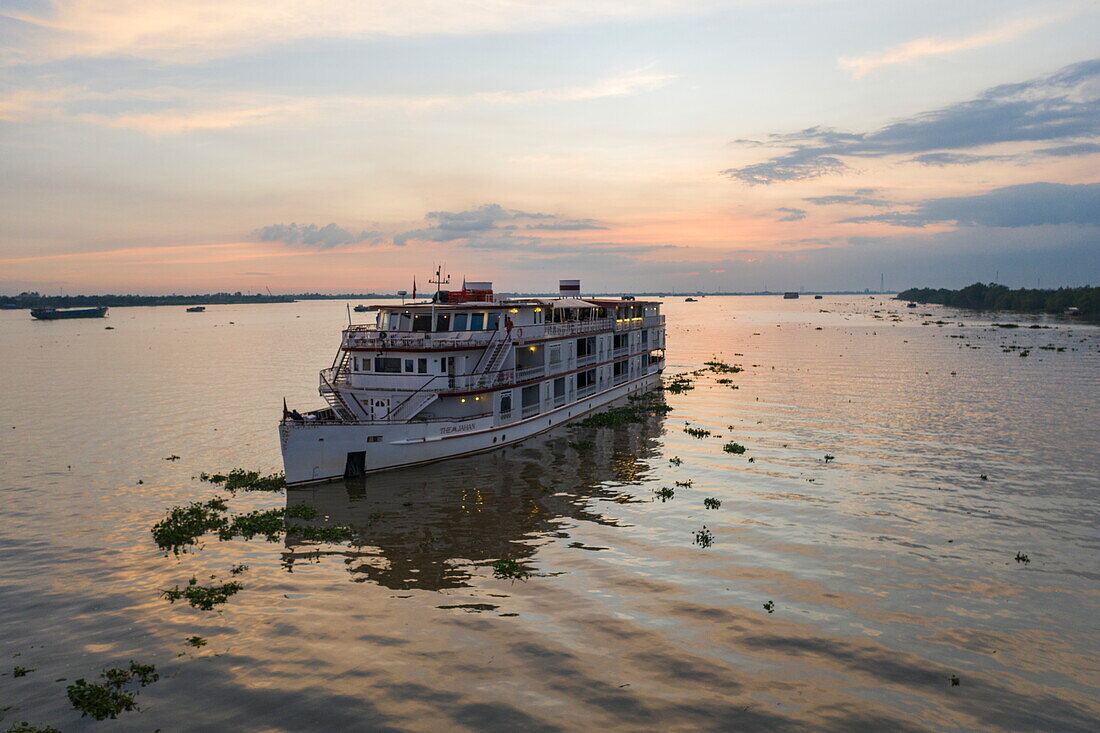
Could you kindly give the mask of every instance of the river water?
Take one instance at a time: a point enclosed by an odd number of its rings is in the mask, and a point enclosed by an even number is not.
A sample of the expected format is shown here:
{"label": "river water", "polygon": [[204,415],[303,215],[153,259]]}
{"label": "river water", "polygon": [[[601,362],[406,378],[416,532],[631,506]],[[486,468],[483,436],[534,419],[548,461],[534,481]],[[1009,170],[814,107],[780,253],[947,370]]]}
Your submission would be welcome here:
{"label": "river water", "polygon": [[[740,374],[703,374],[690,392],[668,395],[669,415],[617,429],[567,427],[494,453],[286,493],[240,493],[228,500],[232,512],[307,504],[358,533],[348,544],[206,538],[202,546],[178,557],[158,551],[148,530],[170,507],[225,494],[195,476],[228,468],[280,469],[276,426],[284,395],[293,408],[316,407],[317,370],[330,364],[346,314],[342,301],[211,307],[199,315],[176,308],[116,308],[106,320],[32,322],[25,312],[0,312],[0,709],[0,727],[24,720],[65,730],[764,730],[1096,730],[1100,725],[1100,419],[1100,327],[1023,317],[970,315],[937,306],[914,309],[864,295],[785,301],[772,297],[667,298],[669,373],[695,370],[712,355],[745,368]],[[155,665],[162,678],[136,695],[139,708],[105,724],[81,717],[66,699],[66,685],[133,661]],[[213,612],[166,601],[158,590],[214,575],[222,581],[241,562],[243,590]],[[495,578],[491,562],[511,557],[532,574],[525,581]],[[744,456],[722,452],[730,439],[747,447]],[[705,524],[714,544],[694,544]],[[711,430],[710,437],[693,438],[684,427]],[[195,634],[209,641],[199,649],[184,642]],[[656,500],[660,487],[675,489],[671,500]]]}

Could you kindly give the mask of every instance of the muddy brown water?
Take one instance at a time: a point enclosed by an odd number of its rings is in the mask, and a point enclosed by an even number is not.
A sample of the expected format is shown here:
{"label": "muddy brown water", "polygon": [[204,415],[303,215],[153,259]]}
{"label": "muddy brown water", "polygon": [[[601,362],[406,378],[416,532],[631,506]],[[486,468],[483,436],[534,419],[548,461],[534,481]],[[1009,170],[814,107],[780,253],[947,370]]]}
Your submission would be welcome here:
{"label": "muddy brown water", "polygon": [[[494,453],[278,494],[238,494],[229,501],[233,512],[308,503],[329,522],[354,525],[356,540],[338,545],[300,541],[292,531],[278,542],[207,539],[180,558],[158,551],[148,530],[170,507],[223,494],[193,478],[203,471],[280,468],[276,427],[283,396],[298,409],[316,406],[316,371],[330,363],[346,313],[342,301],[212,307],[200,315],[175,308],[116,308],[105,321],[32,322],[25,312],[0,312],[0,689],[1,727],[23,720],[66,730],[808,730],[1094,730],[1100,727],[1100,492],[1100,329],[1083,324],[921,307],[855,295],[785,301],[777,297],[667,298],[669,373],[694,370],[714,354],[745,372],[700,377],[694,390],[668,397],[672,413],[618,429],[565,428]],[[137,694],[140,709],[103,724],[81,717],[66,701],[65,685],[131,661],[156,665],[163,678]],[[159,589],[216,575],[220,583],[242,562],[244,589],[213,613],[161,599]],[[495,578],[491,563],[512,558],[532,575],[524,581]],[[714,538],[706,549],[692,541],[704,525]],[[721,451],[731,439],[747,447],[744,456]],[[675,489],[671,500],[653,500],[661,486]],[[184,643],[193,634],[209,640],[198,650]],[[695,439],[684,427],[705,428],[713,436]]]}

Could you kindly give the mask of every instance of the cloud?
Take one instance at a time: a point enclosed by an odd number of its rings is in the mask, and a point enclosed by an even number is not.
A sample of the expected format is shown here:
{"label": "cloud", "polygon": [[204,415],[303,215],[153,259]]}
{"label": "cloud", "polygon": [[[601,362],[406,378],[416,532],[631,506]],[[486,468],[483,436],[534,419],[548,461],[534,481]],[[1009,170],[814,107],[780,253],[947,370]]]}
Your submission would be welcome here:
{"label": "cloud", "polygon": [[537,246],[548,241],[531,235],[517,235],[518,231],[568,231],[605,229],[594,220],[563,218],[553,215],[505,208],[496,203],[458,212],[440,211],[429,212],[425,217],[432,225],[399,233],[394,238],[394,244],[403,246],[410,240],[437,242],[446,242],[462,240],[460,246],[485,249],[500,249]]}
{"label": "cloud", "polygon": [[[769,146],[790,149],[765,162],[721,171],[721,175],[752,185],[812,179],[848,170],[844,157],[875,158],[902,155],[943,154],[1004,143],[1065,141],[1072,144],[1100,135],[1100,58],[1066,66],[1052,74],[1022,82],[994,87],[972,99],[895,122],[870,132],[848,133],[817,126],[794,133],[776,133],[768,137]],[[933,164],[951,164],[975,162],[967,158],[932,157]]]}
{"label": "cloud", "polygon": [[861,56],[838,58],[838,64],[840,68],[851,72],[853,77],[858,79],[882,67],[896,64],[911,63],[920,59],[945,55],[1013,40],[1030,31],[1049,24],[1059,18],[1052,16],[1012,20],[968,36],[953,38],[926,37],[906,42],[881,51]]}
{"label": "cloud", "polygon": [[785,213],[786,215],[778,219],[779,222],[792,222],[801,220],[806,217],[806,211],[802,209],[786,207],[780,207],[776,211]]}
{"label": "cloud", "polygon": [[1068,185],[1055,183],[1036,182],[998,188],[982,194],[967,196],[929,199],[918,203],[909,212],[896,212],[846,219],[842,223],[880,222],[893,225],[918,228],[937,223],[951,223],[961,227],[982,227],[1015,228],[1051,225],[1079,225],[1100,227],[1100,183]]}
{"label": "cloud", "polygon": [[281,242],[293,245],[302,245],[326,249],[342,245],[355,243],[377,237],[379,233],[363,231],[356,235],[332,222],[320,228],[316,224],[300,225],[292,222],[288,225],[276,224],[263,227],[252,232],[260,241],[273,242]]}
{"label": "cloud", "polygon": [[[16,122],[33,121],[43,118],[68,118],[91,124],[138,131],[151,135],[177,135],[195,131],[223,130],[291,122],[300,125],[302,121],[323,120],[391,109],[416,110],[465,106],[585,102],[653,91],[676,79],[677,75],[653,72],[647,68],[601,77],[576,85],[511,91],[488,91],[462,95],[398,96],[356,96],[340,95],[314,96],[266,94],[214,93],[182,88],[125,89],[101,92],[83,88],[23,88],[0,96],[0,120]],[[105,104],[116,109],[110,112],[100,111]]]}
{"label": "cloud", "polygon": [[190,0],[183,2],[120,0],[70,0],[66,2],[18,3],[25,8],[7,7],[0,15],[18,30],[5,45],[4,57],[11,62],[40,62],[71,57],[122,57],[150,59],[166,63],[190,63],[232,55],[251,49],[302,40],[363,39],[433,35],[447,36],[517,32],[689,13],[713,5],[707,0],[560,0],[554,3],[522,2],[469,3],[450,0],[298,0],[292,3],[267,0]]}
{"label": "cloud", "polygon": [[970,165],[986,161],[1010,158],[1011,156],[985,155],[977,155],[965,153],[938,152],[922,154],[914,157],[910,161],[928,166],[943,167],[953,165]]}
{"label": "cloud", "polygon": [[817,205],[863,205],[877,207],[886,207],[891,205],[891,202],[878,198],[873,198],[870,194],[875,193],[876,189],[857,189],[855,195],[830,195],[815,197],[807,197],[802,200]]}
{"label": "cloud", "polygon": [[1063,157],[1080,156],[1100,153],[1100,144],[1096,143],[1078,143],[1067,145],[1041,149],[1034,151],[1036,155],[1051,157]]}
{"label": "cloud", "polygon": [[582,219],[580,220],[565,220],[561,221],[527,225],[524,229],[535,230],[558,231],[604,230],[608,228],[597,224],[593,219]]}

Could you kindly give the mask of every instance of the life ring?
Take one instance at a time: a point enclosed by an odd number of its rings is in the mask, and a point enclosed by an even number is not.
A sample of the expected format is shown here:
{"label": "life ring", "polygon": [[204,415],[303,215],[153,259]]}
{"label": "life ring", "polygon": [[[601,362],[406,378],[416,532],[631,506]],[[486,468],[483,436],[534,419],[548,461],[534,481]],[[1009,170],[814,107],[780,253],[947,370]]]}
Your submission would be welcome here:
{"label": "life ring", "polygon": [[387,338],[387,334],[385,331],[381,331],[379,332],[378,333],[378,338],[383,340]]}

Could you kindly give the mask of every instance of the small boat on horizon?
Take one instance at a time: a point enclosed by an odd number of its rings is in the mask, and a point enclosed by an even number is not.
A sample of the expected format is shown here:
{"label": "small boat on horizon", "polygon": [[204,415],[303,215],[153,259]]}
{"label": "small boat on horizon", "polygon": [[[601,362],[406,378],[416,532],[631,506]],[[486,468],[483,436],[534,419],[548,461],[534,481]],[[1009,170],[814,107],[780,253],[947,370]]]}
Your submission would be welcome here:
{"label": "small boat on horizon", "polygon": [[39,320],[52,320],[82,318],[101,318],[106,316],[108,309],[106,306],[98,307],[78,309],[58,309],[50,307],[44,308],[36,308],[29,311],[32,317]]}
{"label": "small boat on horizon", "polygon": [[783,294],[783,299],[799,299],[799,292],[789,291]]}
{"label": "small boat on horizon", "polygon": [[194,306],[186,308],[186,312],[205,312],[205,306]]}
{"label": "small boat on horizon", "polygon": [[685,302],[698,302],[696,298],[688,297],[686,299],[685,297]]}
{"label": "small boat on horizon", "polygon": [[361,304],[354,307],[353,310],[359,313],[368,312],[371,307]]}

